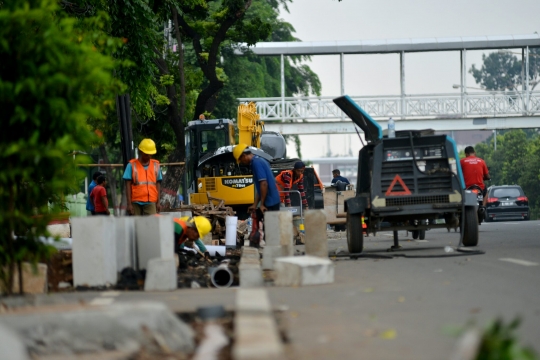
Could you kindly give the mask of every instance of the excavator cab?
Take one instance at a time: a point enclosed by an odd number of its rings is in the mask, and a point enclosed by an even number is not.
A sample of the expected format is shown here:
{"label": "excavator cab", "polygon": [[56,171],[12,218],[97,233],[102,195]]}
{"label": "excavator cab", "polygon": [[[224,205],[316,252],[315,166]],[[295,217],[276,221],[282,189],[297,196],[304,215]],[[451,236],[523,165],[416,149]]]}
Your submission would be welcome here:
{"label": "excavator cab", "polygon": [[197,192],[196,184],[197,178],[201,177],[199,166],[199,160],[206,155],[215,152],[218,148],[235,144],[235,135],[234,122],[229,119],[214,119],[210,120],[198,120],[190,121],[185,129],[186,145],[186,188],[188,193]]}

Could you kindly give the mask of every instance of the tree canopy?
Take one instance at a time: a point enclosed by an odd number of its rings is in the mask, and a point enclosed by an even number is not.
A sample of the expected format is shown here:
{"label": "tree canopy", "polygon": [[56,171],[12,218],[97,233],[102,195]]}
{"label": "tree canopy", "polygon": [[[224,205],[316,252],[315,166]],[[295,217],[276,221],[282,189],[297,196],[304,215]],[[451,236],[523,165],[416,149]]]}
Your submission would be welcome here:
{"label": "tree canopy", "polygon": [[75,18],[63,15],[55,0],[3,0],[0,4],[0,105],[3,117],[3,130],[0,134],[0,156],[3,166],[0,176],[0,240],[0,264],[0,278],[6,292],[11,292],[14,264],[23,260],[37,260],[49,250],[35,238],[47,234],[46,227],[51,218],[62,209],[61,195],[72,192],[82,174],[76,170],[72,154],[78,150],[89,148],[97,138],[88,124],[88,119],[100,119],[114,104],[114,93],[124,90],[122,84],[113,78],[112,73],[117,67],[117,62],[105,53],[113,51],[121,42],[102,33],[103,14],[90,17],[81,25]]}
{"label": "tree canopy", "polygon": [[540,181],[540,137],[536,131],[526,131],[518,129],[516,130],[508,130],[497,135],[497,150],[494,149],[494,140],[493,136],[484,142],[475,146],[476,154],[485,160],[491,176],[491,181],[488,185],[507,185],[516,184],[521,186],[529,199],[529,205],[538,211],[540,204],[540,188],[538,185]]}
{"label": "tree canopy", "polygon": [[[506,52],[493,52],[488,55],[484,54],[482,56],[483,64],[479,69],[473,64],[469,71],[475,79],[475,82],[487,90],[496,90],[500,91],[507,90],[517,91],[519,85],[523,85],[522,72],[522,61],[512,53]],[[529,57],[529,82],[531,90],[535,88],[539,81],[540,77],[540,48],[530,48]]]}

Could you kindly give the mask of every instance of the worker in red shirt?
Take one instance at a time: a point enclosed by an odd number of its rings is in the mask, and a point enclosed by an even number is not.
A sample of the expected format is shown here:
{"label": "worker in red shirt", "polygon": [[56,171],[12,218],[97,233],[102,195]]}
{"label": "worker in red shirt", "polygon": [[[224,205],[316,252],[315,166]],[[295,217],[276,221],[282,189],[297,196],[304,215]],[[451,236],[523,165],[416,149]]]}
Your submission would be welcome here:
{"label": "worker in red shirt", "polygon": [[108,204],[107,193],[105,187],[107,183],[105,176],[102,175],[97,178],[97,184],[92,191],[90,195],[91,202],[95,209],[94,215],[110,215],[110,212],[108,208]]}
{"label": "worker in red shirt", "polygon": [[484,206],[486,206],[487,200],[487,191],[484,184],[484,180],[490,180],[489,172],[484,160],[476,156],[475,149],[471,146],[466,146],[465,151],[466,157],[460,160],[460,162],[463,173],[465,184],[466,189],[473,185],[478,185],[482,190],[483,196]]}

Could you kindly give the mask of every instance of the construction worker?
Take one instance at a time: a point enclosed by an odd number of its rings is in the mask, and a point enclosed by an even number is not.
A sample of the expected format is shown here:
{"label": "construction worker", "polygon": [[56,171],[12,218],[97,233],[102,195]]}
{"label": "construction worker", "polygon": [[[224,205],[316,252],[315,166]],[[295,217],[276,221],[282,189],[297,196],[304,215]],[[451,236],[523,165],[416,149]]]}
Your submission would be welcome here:
{"label": "construction worker", "polygon": [[[254,203],[248,207],[248,212],[254,219],[254,226],[253,230],[258,230],[259,221],[264,221],[264,213],[267,211],[278,211],[280,207],[280,199],[278,190],[275,179],[268,162],[264,159],[251,153],[249,147],[245,144],[237,144],[233,150],[233,155],[237,162],[250,166],[252,172],[256,190]],[[250,235],[250,246],[255,247],[260,247],[260,243],[261,239],[260,232],[256,231],[252,231]]]}
{"label": "construction worker", "polygon": [[332,172],[333,178],[331,182],[332,185],[336,184],[339,180],[340,181],[345,184],[350,184],[349,180],[346,178],[341,176],[340,174],[340,170],[338,169],[333,169]]}
{"label": "construction worker", "polygon": [[246,144],[237,144],[233,150],[233,155],[237,162],[245,165],[249,165],[251,168],[256,189],[256,194],[254,203],[248,209],[248,211],[259,209],[263,213],[267,211],[275,211],[279,210],[280,204],[280,199],[274,176],[269,165],[268,161],[256,155],[252,154],[249,148]]}
{"label": "construction worker", "polygon": [[276,178],[276,183],[280,192],[280,202],[287,207],[291,207],[290,192],[294,185],[296,185],[297,189],[300,193],[302,206],[304,209],[308,209],[308,205],[304,188],[304,178],[305,164],[301,161],[299,161],[294,164],[293,170],[286,170],[281,172]]}
{"label": "construction worker", "polygon": [[196,216],[194,217],[190,217],[174,218],[174,237],[176,246],[181,249],[186,245],[191,248],[194,248],[194,242],[200,250],[206,257],[210,256],[204,244],[200,239],[205,237],[212,229],[212,226],[209,220],[203,216]]}
{"label": "construction worker", "polygon": [[123,176],[126,183],[127,209],[127,213],[131,215],[152,215],[160,212],[160,207],[159,203],[160,195],[160,184],[162,180],[162,175],[159,161],[152,159],[152,155],[157,154],[156,146],[153,140],[149,139],[143,139],[138,146],[140,159],[132,159],[127,166]]}

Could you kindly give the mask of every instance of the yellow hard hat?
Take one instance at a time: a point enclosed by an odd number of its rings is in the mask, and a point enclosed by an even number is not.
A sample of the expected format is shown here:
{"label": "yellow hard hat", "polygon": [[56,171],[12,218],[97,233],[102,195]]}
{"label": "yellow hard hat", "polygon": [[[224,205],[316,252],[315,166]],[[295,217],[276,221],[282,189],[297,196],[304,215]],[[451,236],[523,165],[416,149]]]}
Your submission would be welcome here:
{"label": "yellow hard hat", "polygon": [[156,152],[157,152],[155,143],[153,140],[146,138],[141,141],[138,148],[139,148],[139,150],[145,153],[151,155],[156,154]]}
{"label": "yellow hard hat", "polygon": [[239,163],[239,159],[241,155],[248,146],[249,145],[243,144],[239,144],[235,146],[233,150],[233,155],[236,160],[237,163]]}
{"label": "yellow hard hat", "polygon": [[196,227],[199,234],[199,237],[202,238],[208,234],[212,230],[212,226],[210,222],[206,217],[202,216],[195,216],[193,219],[194,222]]}

